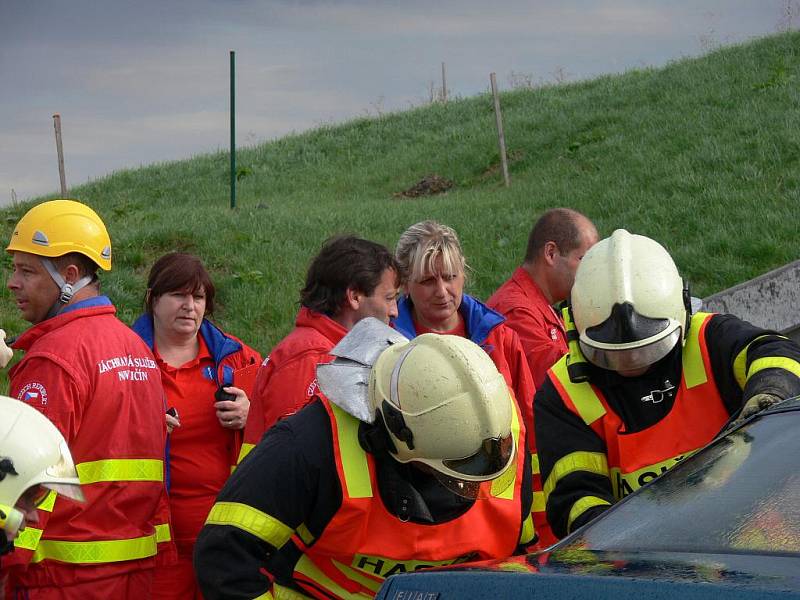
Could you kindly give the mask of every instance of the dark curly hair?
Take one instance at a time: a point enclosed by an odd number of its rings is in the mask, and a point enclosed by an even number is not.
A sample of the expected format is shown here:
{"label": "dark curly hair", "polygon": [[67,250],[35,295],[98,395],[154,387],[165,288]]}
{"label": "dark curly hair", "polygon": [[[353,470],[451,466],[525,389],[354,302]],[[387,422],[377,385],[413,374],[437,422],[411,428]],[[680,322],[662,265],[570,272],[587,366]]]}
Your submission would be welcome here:
{"label": "dark curly hair", "polygon": [[383,273],[388,269],[393,269],[396,273],[400,272],[395,258],[387,248],[374,242],[349,235],[333,237],[325,241],[320,251],[312,261],[308,268],[305,285],[300,294],[300,302],[302,306],[329,316],[334,316],[343,305],[348,287],[367,295],[371,295],[379,284]]}

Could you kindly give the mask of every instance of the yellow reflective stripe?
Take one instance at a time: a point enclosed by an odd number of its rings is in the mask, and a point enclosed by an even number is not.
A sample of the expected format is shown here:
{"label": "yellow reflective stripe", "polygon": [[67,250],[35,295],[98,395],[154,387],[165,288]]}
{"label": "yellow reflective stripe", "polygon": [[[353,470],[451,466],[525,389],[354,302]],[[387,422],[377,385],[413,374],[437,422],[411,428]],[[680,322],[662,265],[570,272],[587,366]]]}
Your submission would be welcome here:
{"label": "yellow reflective stripe", "polygon": [[533,475],[540,474],[540,467],[538,453],[531,453],[531,467]]}
{"label": "yellow reflective stripe", "polygon": [[305,523],[301,523],[296,529],[296,532],[299,537],[306,546],[310,545],[314,542],[315,538],[308,529]]}
{"label": "yellow reflective stripe", "polygon": [[278,584],[273,584],[273,592],[268,591],[254,598],[253,600],[308,600],[310,597]]}
{"label": "yellow reflective stripe", "polygon": [[733,367],[733,371],[734,377],[740,389],[743,389],[746,383],[747,376],[746,371],[747,354],[750,344],[748,344],[743,350],[739,352],[734,360]]}
{"label": "yellow reflective stripe", "polygon": [[[311,597],[305,595],[290,588],[282,586],[276,583],[273,585],[274,600],[306,600]],[[268,598],[272,598],[273,596],[260,596],[254,600],[258,600],[263,597]]]}
{"label": "yellow reflective stripe", "polygon": [[530,513],[526,518],[523,523],[519,541],[520,544],[527,544],[531,542],[534,538],[535,534],[535,528],[532,517]]}
{"label": "yellow reflective stripe", "polygon": [[245,457],[255,448],[255,444],[243,443],[241,447],[239,455],[237,460],[237,464],[240,464]]}
{"label": "yellow reflective stripe", "polygon": [[156,524],[155,527],[156,542],[161,543],[171,541],[171,533],[170,528],[168,524]]}
{"label": "yellow reflective stripe", "polygon": [[328,577],[304,554],[302,554],[295,566],[295,571],[310,580],[315,582],[319,586],[330,592],[337,597],[362,599],[367,600],[373,598],[372,594],[368,595],[364,593],[351,594]]}
{"label": "yellow reflective stripe", "polygon": [[795,376],[800,377],[800,364],[795,360],[785,357],[763,357],[752,362],[747,374],[748,379],[761,370],[772,368],[778,368],[793,373]]}
{"label": "yellow reflective stripe", "polygon": [[[520,458],[515,453],[515,458],[506,470],[498,477],[491,482],[490,494],[494,497],[510,500],[514,498],[516,483],[517,466]],[[518,412],[515,404],[512,413],[512,420],[511,429],[513,442],[517,451],[520,452],[520,425]],[[522,452],[526,451],[523,447]]]}
{"label": "yellow reflective stripe", "polygon": [[290,538],[293,532],[291,528],[275,518],[255,508],[240,503],[228,502],[216,502],[210,511],[205,523],[213,525],[226,525],[236,527],[253,535],[277,548],[281,548]]}
{"label": "yellow reflective stripe", "polygon": [[613,495],[617,499],[623,498],[673,467],[679,462],[695,453],[698,449],[693,449],[671,458],[645,466],[637,470],[629,472],[624,472],[618,467],[612,467],[610,470],[610,477],[612,484]]}
{"label": "yellow reflective stripe", "polygon": [[[381,586],[381,582],[376,581],[367,577],[356,570],[332,558],[333,565],[345,575],[349,579],[376,593]],[[379,577],[384,578],[382,576],[378,575]]]}
{"label": "yellow reflective stripe", "polygon": [[582,419],[589,426],[604,415],[606,411],[594,390],[589,383],[573,383],[570,379],[567,370],[567,361],[563,359],[550,368],[564,388]]}
{"label": "yellow reflective stripe", "polygon": [[[155,531],[153,535],[127,540],[114,540],[102,542],[67,542],[52,540],[41,541],[43,530],[31,527],[26,527],[15,541],[15,547],[28,550],[35,551],[32,561],[37,562],[46,559],[53,559],[65,562],[113,562],[123,560],[130,560],[152,556],[156,552],[134,555],[148,550],[151,546],[150,539],[158,543],[171,541],[170,525],[164,524],[155,525]],[[82,560],[82,554],[97,557],[97,560]]]}
{"label": "yellow reflective stripe", "polygon": [[503,562],[496,565],[498,569],[508,572],[532,573],[531,569],[526,567],[519,563],[511,562]]}
{"label": "yellow reflective stripe", "polygon": [[737,355],[734,360],[733,369],[734,376],[740,388],[743,389],[746,383],[747,377],[747,356],[750,346],[755,342],[767,336],[768,335],[763,335],[757,337],[745,346]]}
{"label": "yellow reflective stripe", "polygon": [[373,496],[370,480],[366,452],[361,448],[358,438],[358,429],[360,421],[345,412],[337,406],[330,403],[335,419],[335,425],[337,429],[339,441],[339,448],[345,480],[346,493],[349,498],[368,498]]}
{"label": "yellow reflective stripe", "polygon": [[682,351],[683,375],[686,387],[690,389],[707,382],[707,375],[703,361],[700,343],[700,330],[703,323],[711,314],[700,312],[692,316],[687,340]]}
{"label": "yellow reflective stripe", "polygon": [[55,491],[51,490],[45,499],[37,508],[42,511],[47,512],[52,512],[53,510],[57,495]]}
{"label": "yellow reflective stripe", "polygon": [[[755,338],[742,350],[737,355],[734,361],[733,368],[734,376],[741,389],[744,389],[747,379],[755,372],[752,367],[760,360],[766,359],[757,359],[751,366],[748,373],[747,364],[748,353],[752,344],[761,339],[775,335],[773,334],[767,334]],[[790,361],[796,365],[791,368],[787,369],[799,376],[797,363],[789,359],[785,359]],[[783,365],[776,365],[777,368],[787,368]],[[784,335],[779,337],[786,339]]]}
{"label": "yellow reflective stripe", "polygon": [[546,504],[544,492],[540,491],[533,491],[532,512],[544,512],[546,509]]}
{"label": "yellow reflective stripe", "polygon": [[43,530],[41,529],[31,527],[27,527],[18,533],[20,534],[14,542],[15,547],[17,548],[34,551],[38,545],[43,532]]}
{"label": "yellow reflective stripe", "polygon": [[577,451],[569,454],[558,460],[543,487],[546,502],[559,480],[574,472],[583,471],[608,477],[609,473],[606,455],[602,453],[581,451]]}
{"label": "yellow reflective stripe", "polygon": [[163,481],[163,461],[156,459],[108,459],[77,464],[76,469],[82,484],[89,484],[101,482],[126,481]]}
{"label": "yellow reflective stripe", "polygon": [[76,542],[41,539],[35,550],[31,562],[36,563],[49,559],[67,563],[84,564],[109,563],[141,559],[156,555],[156,534],[136,538],[104,541]]}
{"label": "yellow reflective stripe", "polygon": [[585,512],[589,509],[598,506],[611,506],[609,501],[593,496],[586,496],[581,498],[573,504],[568,516],[567,531],[571,533],[572,527],[572,523]]}

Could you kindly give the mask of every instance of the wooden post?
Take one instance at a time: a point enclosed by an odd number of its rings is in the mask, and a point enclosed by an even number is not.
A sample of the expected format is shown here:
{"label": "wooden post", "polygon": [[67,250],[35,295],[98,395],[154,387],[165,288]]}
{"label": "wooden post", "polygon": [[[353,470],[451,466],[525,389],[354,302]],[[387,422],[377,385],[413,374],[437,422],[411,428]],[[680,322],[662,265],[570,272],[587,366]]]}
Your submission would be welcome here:
{"label": "wooden post", "polygon": [[447,94],[446,73],[445,62],[441,62],[442,76],[442,94],[441,96],[443,104],[447,102]]}
{"label": "wooden post", "polygon": [[235,136],[235,51],[230,49],[230,208],[235,210],[236,204],[236,159]]}
{"label": "wooden post", "polygon": [[499,147],[504,184],[507,188],[510,184],[508,168],[505,142],[498,91],[496,81],[496,76],[493,71],[490,75],[490,79],[495,111]]}
{"label": "wooden post", "polygon": [[53,114],[58,164],[60,180],[60,184],[61,198],[67,198],[67,189],[65,175],[62,140],[61,126],[60,113]]}

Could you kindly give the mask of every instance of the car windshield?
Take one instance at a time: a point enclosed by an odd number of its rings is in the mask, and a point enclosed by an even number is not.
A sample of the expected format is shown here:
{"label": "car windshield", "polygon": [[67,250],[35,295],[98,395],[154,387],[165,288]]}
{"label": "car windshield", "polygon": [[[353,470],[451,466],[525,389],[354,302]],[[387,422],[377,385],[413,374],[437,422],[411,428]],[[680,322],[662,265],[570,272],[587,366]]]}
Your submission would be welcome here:
{"label": "car windshield", "polygon": [[752,552],[784,554],[800,554],[800,470],[797,465],[800,454],[800,436],[797,431],[800,413],[794,411],[763,416],[715,443],[693,459],[679,464],[661,478],[632,496],[582,530],[568,546],[595,550],[696,552],[711,553]]}

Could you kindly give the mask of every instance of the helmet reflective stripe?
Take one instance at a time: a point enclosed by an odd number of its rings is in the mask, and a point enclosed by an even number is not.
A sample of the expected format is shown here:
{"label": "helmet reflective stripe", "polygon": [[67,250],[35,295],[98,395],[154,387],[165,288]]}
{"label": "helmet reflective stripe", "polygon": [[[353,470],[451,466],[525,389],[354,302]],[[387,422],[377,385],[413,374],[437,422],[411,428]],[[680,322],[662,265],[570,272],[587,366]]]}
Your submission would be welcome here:
{"label": "helmet reflective stripe", "polygon": [[414,347],[415,346],[407,345],[403,350],[397,360],[392,371],[390,383],[391,401],[394,406],[398,408],[401,408],[398,386],[399,376],[400,370],[406,358]]}

